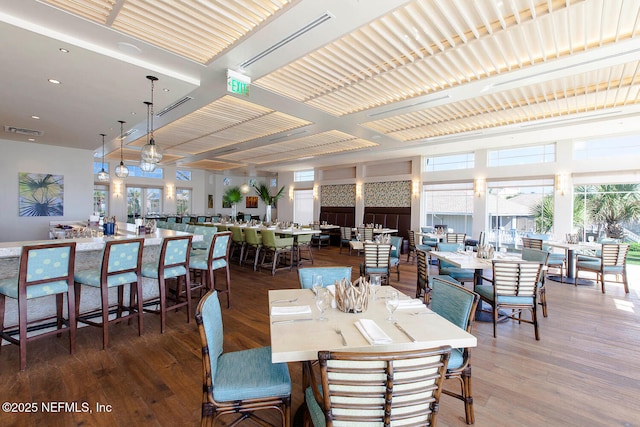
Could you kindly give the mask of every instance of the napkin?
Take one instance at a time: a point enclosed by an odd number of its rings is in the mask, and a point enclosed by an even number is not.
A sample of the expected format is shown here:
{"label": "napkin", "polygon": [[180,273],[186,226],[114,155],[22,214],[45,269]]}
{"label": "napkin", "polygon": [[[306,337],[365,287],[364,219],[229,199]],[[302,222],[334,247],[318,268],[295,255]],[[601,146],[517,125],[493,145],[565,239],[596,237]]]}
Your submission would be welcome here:
{"label": "napkin", "polygon": [[419,309],[424,307],[424,306],[423,302],[418,299],[410,299],[406,300],[400,300],[397,308],[398,310],[405,309]]}
{"label": "napkin", "polygon": [[335,288],[336,290],[335,284],[330,284],[332,285],[328,285],[324,287],[330,292],[333,297],[335,297]]}
{"label": "napkin", "polygon": [[361,319],[355,322],[355,326],[370,344],[374,345],[391,343],[392,339],[371,319]]}
{"label": "napkin", "polygon": [[309,305],[305,305],[303,306],[272,306],[271,311],[271,315],[289,315],[308,314],[312,313],[311,309]]}

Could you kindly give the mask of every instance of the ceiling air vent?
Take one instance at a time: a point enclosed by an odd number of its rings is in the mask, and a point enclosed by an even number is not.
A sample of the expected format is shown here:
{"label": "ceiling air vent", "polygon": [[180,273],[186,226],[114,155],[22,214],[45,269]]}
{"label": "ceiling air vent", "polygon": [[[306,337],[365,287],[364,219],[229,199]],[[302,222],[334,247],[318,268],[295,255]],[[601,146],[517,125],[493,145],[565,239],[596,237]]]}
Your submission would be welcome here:
{"label": "ceiling air vent", "polygon": [[240,64],[240,68],[246,68],[261,59],[270,54],[281,47],[303,35],[318,26],[334,17],[331,13],[327,11],[312,21],[278,42],[249,59]]}
{"label": "ceiling air vent", "polygon": [[194,98],[189,96],[185,96],[185,97],[170,105],[165,108],[156,114],[157,117],[161,117],[165,114],[176,108],[189,101]]}
{"label": "ceiling air vent", "polygon": [[45,133],[44,132],[36,130],[21,128],[10,126],[5,125],[4,128],[5,132],[18,134],[22,135],[33,136],[41,136]]}

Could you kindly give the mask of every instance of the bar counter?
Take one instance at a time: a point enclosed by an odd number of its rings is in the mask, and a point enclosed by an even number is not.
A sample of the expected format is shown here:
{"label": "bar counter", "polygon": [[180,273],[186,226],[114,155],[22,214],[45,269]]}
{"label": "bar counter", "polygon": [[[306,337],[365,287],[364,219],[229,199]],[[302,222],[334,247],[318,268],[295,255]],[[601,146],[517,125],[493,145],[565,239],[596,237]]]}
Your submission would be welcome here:
{"label": "bar counter", "polygon": [[[21,251],[24,245],[49,244],[61,241],[73,240],[77,242],[75,266],[76,271],[99,267],[102,260],[102,251],[106,241],[115,240],[122,240],[139,237],[144,237],[143,262],[150,262],[157,259],[163,238],[191,234],[178,231],[163,229],[158,229],[154,232],[138,236],[134,224],[118,222],[118,232],[113,236],[51,240],[40,240],[16,242],[0,242],[0,278],[17,276]],[[29,318],[46,317],[55,314],[55,296],[34,299],[29,301],[28,314]],[[100,307],[100,289],[83,286],[80,306],[81,312]],[[17,300],[6,298],[5,325],[12,325],[17,324]],[[157,281],[151,279],[143,278],[143,293],[145,300],[158,294]],[[110,301],[116,301],[116,288],[110,290]],[[193,241],[199,241],[203,240],[203,235],[193,235]],[[128,298],[128,286],[125,291],[125,297]],[[65,303],[65,318],[66,316],[66,301]]]}

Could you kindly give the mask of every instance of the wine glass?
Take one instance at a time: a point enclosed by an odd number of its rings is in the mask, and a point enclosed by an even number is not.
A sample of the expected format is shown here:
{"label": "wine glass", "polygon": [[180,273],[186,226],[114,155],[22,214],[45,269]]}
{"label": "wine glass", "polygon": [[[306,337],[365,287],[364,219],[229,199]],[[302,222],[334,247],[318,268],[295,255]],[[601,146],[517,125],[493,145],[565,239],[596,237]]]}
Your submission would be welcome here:
{"label": "wine glass", "polygon": [[319,290],[323,288],[323,280],[321,275],[314,275],[312,278],[312,285],[313,291],[317,297]]}
{"label": "wine glass", "polygon": [[396,310],[399,304],[399,295],[397,291],[392,289],[388,292],[385,303],[387,311],[389,312],[389,316],[386,320],[390,321],[394,321],[396,320],[393,316],[394,311]]}
{"label": "wine glass", "polygon": [[378,274],[371,274],[370,277],[370,281],[371,293],[374,301],[375,300],[377,299],[377,293],[379,288],[380,290],[381,286],[381,276]]}
{"label": "wine glass", "polygon": [[324,316],[324,312],[328,309],[331,304],[331,296],[329,291],[325,288],[319,288],[316,297],[316,305],[320,312],[320,316],[318,320],[322,321],[329,320]]}

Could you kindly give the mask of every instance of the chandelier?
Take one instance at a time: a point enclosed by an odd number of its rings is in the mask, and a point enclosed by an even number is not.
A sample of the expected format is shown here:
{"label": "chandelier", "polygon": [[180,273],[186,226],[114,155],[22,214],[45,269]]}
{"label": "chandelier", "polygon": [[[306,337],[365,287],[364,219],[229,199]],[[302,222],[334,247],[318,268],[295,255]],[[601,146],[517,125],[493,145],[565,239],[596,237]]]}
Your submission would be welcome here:
{"label": "chandelier", "polygon": [[123,142],[124,138],[123,125],[126,122],[119,120],[120,126],[120,148],[121,160],[120,164],[116,167],[115,171],[115,175],[119,178],[125,178],[129,176],[129,171],[127,167],[123,161]]}
{"label": "chandelier", "polygon": [[[141,158],[142,162],[156,164],[160,162],[163,156],[161,150],[156,146],[155,141],[153,134],[153,120],[154,112],[153,108],[154,96],[154,82],[158,80],[158,78],[150,75],[145,77],[151,81],[151,91],[150,114],[150,137],[147,144],[142,148],[141,153]],[[148,132],[148,138],[149,138],[149,130]],[[149,113],[148,116],[149,119]]]}

